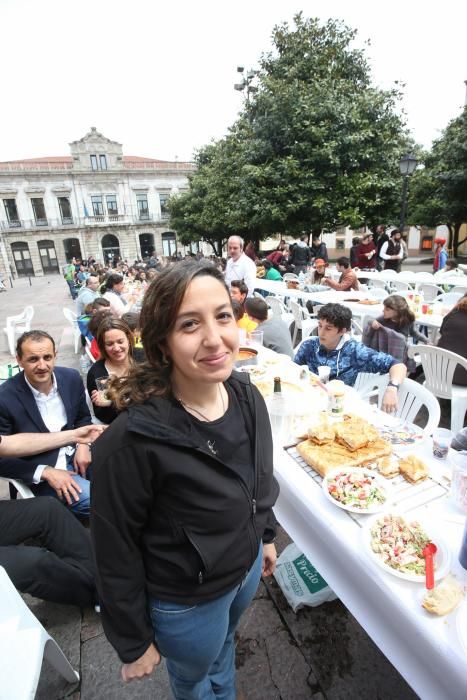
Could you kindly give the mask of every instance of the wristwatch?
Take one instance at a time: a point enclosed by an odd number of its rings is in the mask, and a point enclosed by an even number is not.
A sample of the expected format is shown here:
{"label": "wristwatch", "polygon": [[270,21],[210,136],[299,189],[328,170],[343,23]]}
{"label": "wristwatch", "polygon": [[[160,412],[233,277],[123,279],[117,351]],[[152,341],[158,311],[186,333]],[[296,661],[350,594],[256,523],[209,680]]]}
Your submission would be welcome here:
{"label": "wristwatch", "polygon": [[394,387],[398,390],[400,386],[400,384],[401,383],[390,380],[387,386],[390,387]]}

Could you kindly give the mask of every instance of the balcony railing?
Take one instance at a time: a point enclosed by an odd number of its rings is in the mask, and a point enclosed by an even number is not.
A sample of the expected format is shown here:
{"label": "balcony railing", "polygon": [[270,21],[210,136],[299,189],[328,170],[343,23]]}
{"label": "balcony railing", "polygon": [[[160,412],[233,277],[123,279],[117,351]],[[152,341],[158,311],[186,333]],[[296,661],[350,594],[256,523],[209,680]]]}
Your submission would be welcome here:
{"label": "balcony railing", "polygon": [[105,226],[133,224],[155,223],[168,220],[169,214],[165,213],[155,216],[151,214],[147,217],[143,217],[136,213],[134,214],[107,214],[83,217],[63,217],[59,219],[53,219],[25,220],[21,219],[10,221],[0,221],[0,230],[5,232],[14,230],[33,231],[39,228],[59,229],[75,227]]}

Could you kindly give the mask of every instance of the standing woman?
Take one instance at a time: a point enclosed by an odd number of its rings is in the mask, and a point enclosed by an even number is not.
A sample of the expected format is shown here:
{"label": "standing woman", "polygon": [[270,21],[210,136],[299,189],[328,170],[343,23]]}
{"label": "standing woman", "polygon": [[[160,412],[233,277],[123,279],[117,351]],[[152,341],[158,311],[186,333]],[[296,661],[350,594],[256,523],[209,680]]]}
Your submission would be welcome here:
{"label": "standing woman", "polygon": [[98,571],[98,583],[104,629],[123,662],[122,675],[125,681],[149,675],[165,655],[174,698],[192,699],[221,697],[235,700],[235,661],[234,636],[240,617],[254,596],[261,574],[270,575],[275,569],[275,523],[272,509],[279,491],[274,479],[271,429],[264,400],[246,374],[232,372],[238,349],[238,333],[232,311],[230,296],[221,272],[209,263],[190,261],[166,268],[148,288],[141,313],[142,338],[148,360],[144,365],[134,365],[127,379],[112,383],[117,408],[125,409],[93,448],[93,501],[92,528]]}
{"label": "standing woman", "polygon": [[357,261],[356,266],[363,270],[372,270],[376,268],[377,258],[377,249],[375,243],[374,244],[372,234],[365,233],[363,236],[361,241],[356,250],[356,255]]}
{"label": "standing woman", "polygon": [[106,424],[110,424],[118,415],[115,405],[109,400],[103,399],[101,394],[97,389],[96,379],[106,377],[126,377],[129,373],[132,362],[134,343],[133,335],[128,325],[118,318],[106,313],[98,326],[96,339],[101,358],[92,365],[87,374],[87,390],[93,404],[94,413],[97,419]]}

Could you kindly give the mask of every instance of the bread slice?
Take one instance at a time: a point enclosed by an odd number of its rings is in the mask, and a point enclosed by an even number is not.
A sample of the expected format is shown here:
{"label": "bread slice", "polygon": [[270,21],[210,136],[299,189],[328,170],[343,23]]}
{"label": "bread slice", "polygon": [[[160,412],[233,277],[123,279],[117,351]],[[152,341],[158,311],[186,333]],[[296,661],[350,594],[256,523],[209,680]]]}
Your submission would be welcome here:
{"label": "bread slice", "polygon": [[336,425],[335,430],[337,441],[346,446],[349,450],[354,451],[366,446],[370,443],[379,439],[379,433],[375,428],[365,421],[361,419],[353,419],[346,420]]}
{"label": "bread slice", "polygon": [[464,594],[464,588],[450,573],[442,582],[435,586],[432,590],[428,591],[423,600],[422,605],[428,612],[441,616],[447,614],[453,610],[463,598]]}
{"label": "bread slice", "polygon": [[378,470],[380,474],[384,477],[388,479],[394,478],[396,476],[400,473],[399,469],[399,465],[396,459],[390,455],[378,459]]}
{"label": "bread slice", "polygon": [[399,469],[404,478],[411,483],[417,483],[427,478],[429,471],[427,466],[424,462],[414,455],[410,455],[399,461]]}
{"label": "bread slice", "polygon": [[334,441],[335,437],[335,426],[330,423],[326,414],[308,428],[308,438],[317,445],[323,445]]}

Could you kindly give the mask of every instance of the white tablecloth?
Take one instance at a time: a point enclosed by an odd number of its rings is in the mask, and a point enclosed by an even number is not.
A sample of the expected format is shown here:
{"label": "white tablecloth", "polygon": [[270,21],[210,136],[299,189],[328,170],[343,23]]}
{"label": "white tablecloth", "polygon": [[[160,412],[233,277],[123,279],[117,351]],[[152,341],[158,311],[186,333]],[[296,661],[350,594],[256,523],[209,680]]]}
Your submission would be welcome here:
{"label": "white tablecloth", "polygon": [[[421,606],[422,584],[408,582],[385,572],[370,559],[363,548],[363,530],[347,513],[335,506],[326,499],[319,486],[281,446],[275,444],[275,473],[282,490],[274,511],[280,523],[312,562],[338,596],[401,674],[423,700],[465,700],[467,696],[467,649],[463,652],[456,629],[457,616],[464,615],[467,625],[467,601],[463,602],[459,608],[446,617],[437,618],[424,611]],[[452,553],[451,571],[467,586],[467,573],[458,562],[457,557],[462,535],[462,516],[453,510],[448,497],[443,496],[409,513],[411,517],[428,517],[447,543]],[[436,475],[447,464],[432,458],[430,438],[425,444],[416,446],[417,454],[427,461]],[[362,405],[352,392],[352,409],[356,413]]]}

